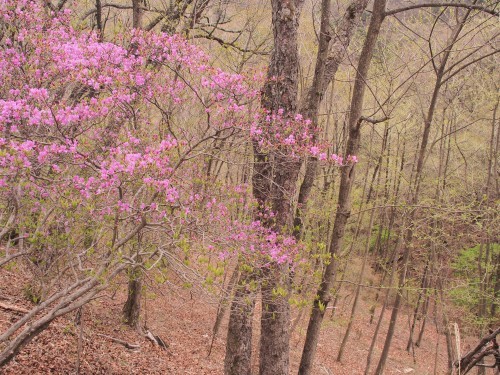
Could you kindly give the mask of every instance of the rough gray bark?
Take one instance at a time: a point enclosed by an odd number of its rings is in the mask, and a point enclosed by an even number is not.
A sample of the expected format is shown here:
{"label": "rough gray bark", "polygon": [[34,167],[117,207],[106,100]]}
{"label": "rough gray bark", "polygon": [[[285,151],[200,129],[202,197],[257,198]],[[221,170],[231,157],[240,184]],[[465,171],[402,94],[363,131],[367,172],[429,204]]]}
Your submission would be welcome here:
{"label": "rough gray bark", "polygon": [[226,343],[226,352],[224,366],[224,375],[251,375],[252,334],[252,322],[255,303],[255,292],[251,289],[250,284],[256,277],[249,272],[242,271],[240,275],[238,284],[235,287],[235,291],[231,306]]}
{"label": "rough gray bark", "polygon": [[132,0],[132,27],[135,29],[140,29],[142,26],[142,20],[143,12],[142,8],[143,4],[143,0]]}
{"label": "rough gray bark", "polygon": [[[311,374],[320,329],[326,308],[331,299],[330,290],[334,275],[335,264],[334,258],[341,248],[347,220],[350,215],[351,201],[351,190],[354,178],[354,165],[343,167],[341,174],[341,181],[339,191],[338,206],[334,224],[330,247],[331,261],[326,268],[319,288],[317,292],[308,326],[306,337],[299,370],[300,375]],[[356,155],[359,151],[361,119],[364,98],[365,84],[374,49],[384,17],[386,0],[375,0],[373,12],[367,34],[359,60],[354,86],[348,122],[349,134],[346,151],[346,155]]]}
{"label": "rough gray bark", "polygon": [[[274,47],[269,64],[266,81],[262,89],[261,106],[272,113],[282,109],[285,117],[295,115],[297,108],[298,84],[298,29],[303,0],[272,0],[272,18]],[[290,306],[288,302],[288,294],[290,290],[290,281],[286,266],[271,265],[269,269],[263,272],[262,286],[263,308],[261,321],[262,331],[260,339],[260,374],[288,374],[289,362]],[[258,204],[258,210],[263,212],[270,207],[275,216],[272,221],[266,221],[265,225],[280,233],[291,231],[293,218],[293,201],[301,161],[279,149],[268,152],[262,151],[257,143],[254,143],[254,169],[252,178],[253,194]],[[225,374],[250,374],[251,345],[251,322],[254,301],[236,316],[236,310],[232,308],[227,340],[229,350],[226,354],[225,365]],[[286,292],[276,295],[272,290],[278,287]],[[237,353],[231,350],[230,345],[236,347]],[[236,294],[245,292],[237,290]]]}
{"label": "rough gray bark", "polygon": [[132,327],[137,328],[135,329],[140,330],[140,313],[141,307],[142,285],[142,270],[138,267],[132,269],[129,276],[128,287],[128,296],[122,310],[125,323]]}
{"label": "rough gray bark", "polygon": [[[298,54],[298,26],[304,0],[290,0],[286,1],[272,0],[272,16],[274,47],[269,66],[266,83],[263,88],[262,107],[271,112],[275,112],[282,109],[285,116],[293,116],[297,109],[299,59]],[[288,302],[290,287],[289,271],[287,266],[272,265],[265,272],[262,287],[263,307],[261,321],[260,358],[259,375],[289,374],[290,306]],[[255,195],[263,209],[265,203],[269,203],[275,215],[274,222],[269,224],[272,229],[280,234],[292,230],[293,218],[293,203],[301,162],[294,157],[278,149],[273,151],[262,164],[260,157],[260,150],[255,146],[256,155],[258,155],[261,163],[255,165],[254,174],[269,178],[266,174],[270,173],[270,193],[263,202],[259,192]],[[274,293],[276,289],[284,290],[284,293]]]}
{"label": "rough gray bark", "polygon": [[[274,48],[268,71],[268,79],[263,89],[262,106],[272,112],[283,108],[285,115],[293,115],[297,110],[298,80],[298,70],[297,33],[303,0],[293,0],[283,1],[273,0],[272,4],[273,8],[273,22]],[[276,217],[275,223],[271,224],[277,232],[292,228],[292,204],[301,163],[288,156],[277,153],[265,154],[254,144],[254,159],[253,190],[255,198],[263,209],[269,202]],[[352,1],[334,36],[329,24],[330,16],[330,1],[323,0],[320,45],[313,83],[300,112],[307,118],[311,118],[314,126],[317,125],[317,116],[322,98],[340,63],[343,59],[355,26],[368,1],[364,0]],[[289,320],[290,315],[287,295],[277,296],[271,292],[278,287],[283,288],[288,294],[290,287],[290,279],[280,277],[287,270],[282,267],[277,267],[267,272],[269,279],[265,281],[262,291],[264,300],[267,305],[263,308],[261,327],[266,334],[261,336],[260,353],[260,374],[288,373]],[[310,159],[307,164],[306,175],[299,194],[298,210],[303,209],[308,199],[316,171],[315,159]],[[229,340],[236,342],[235,336],[241,334],[230,327],[228,334]],[[226,368],[231,359],[226,357]],[[301,213],[297,210],[297,216],[300,221]],[[247,354],[242,357],[250,358],[251,354]]]}

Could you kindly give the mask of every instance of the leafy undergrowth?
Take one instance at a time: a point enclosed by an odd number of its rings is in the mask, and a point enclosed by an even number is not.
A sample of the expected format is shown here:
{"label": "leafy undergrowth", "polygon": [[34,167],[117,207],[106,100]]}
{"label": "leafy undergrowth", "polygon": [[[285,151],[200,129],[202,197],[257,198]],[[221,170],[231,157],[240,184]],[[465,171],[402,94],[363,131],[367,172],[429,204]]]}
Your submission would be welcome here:
{"label": "leafy undergrowth", "polygon": [[[226,316],[219,336],[215,340],[211,355],[207,357],[216,310],[216,304],[212,298],[185,290],[161,289],[155,290],[151,286],[143,311],[143,319],[149,330],[163,339],[168,346],[166,350],[160,348],[138,333],[124,325],[121,320],[121,309],[126,296],[122,292],[106,296],[84,307],[82,316],[83,326],[80,372],[86,374],[223,374],[224,333],[227,322]],[[8,366],[0,371],[4,375],[40,374],[75,374],[80,327],[75,324],[75,314],[56,321],[22,350]],[[350,310],[348,292],[342,302],[340,303],[334,319],[330,319],[328,311],[318,348],[314,374],[363,374],[367,354],[375,324],[369,324],[368,303],[362,302],[342,364],[335,361],[336,356]],[[408,316],[401,315],[393,343],[385,374],[434,374],[434,364],[437,359],[437,374],[445,374],[447,361],[444,335],[438,335],[432,322],[428,321],[423,345],[415,350],[415,356],[405,351],[408,334]],[[30,305],[25,296],[26,278],[19,272],[0,270],[0,303],[28,310]],[[291,373],[297,372],[307,321],[304,313],[291,339]],[[2,331],[20,314],[0,308],[0,327]],[[373,360],[374,367],[381,351],[390,315],[388,310]],[[139,349],[131,350],[111,340],[110,337],[132,344],[140,345]],[[255,314],[255,348],[259,331],[259,314]],[[258,368],[258,357],[254,356],[254,373]]]}

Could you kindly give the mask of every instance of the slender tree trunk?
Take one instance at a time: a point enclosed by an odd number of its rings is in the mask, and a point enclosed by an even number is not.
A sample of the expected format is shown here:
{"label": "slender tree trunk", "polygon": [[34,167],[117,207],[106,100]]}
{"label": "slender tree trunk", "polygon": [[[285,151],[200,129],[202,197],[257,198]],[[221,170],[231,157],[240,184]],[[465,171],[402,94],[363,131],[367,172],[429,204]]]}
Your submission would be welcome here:
{"label": "slender tree trunk", "polygon": [[[321,325],[327,305],[330,301],[330,288],[334,278],[335,256],[340,250],[348,218],[350,214],[351,198],[351,190],[354,177],[354,165],[342,168],[338,204],[330,247],[331,261],[326,268],[322,278],[321,284],[317,292],[308,326],[306,337],[298,374],[304,375],[312,373],[312,367]],[[347,145],[346,154],[355,155],[359,152],[361,117],[363,107],[365,84],[370,63],[381,26],[383,22],[386,0],[375,0],[373,12],[365,42],[360,57],[354,87],[349,117],[349,137]]]}
{"label": "slender tree trunk", "polygon": [[102,4],[101,0],[95,0],[96,12],[96,26],[98,33],[98,37],[100,41],[102,41],[104,36],[104,32],[102,16]]}
{"label": "slender tree trunk", "polygon": [[[321,22],[319,38],[319,45],[317,55],[314,75],[312,84],[308,91],[299,111],[306,118],[311,119],[311,125],[313,130],[317,129],[318,125],[318,117],[320,106],[328,86],[333,79],[341,63],[344,59],[353,33],[356,27],[361,15],[366,8],[369,0],[352,0],[345,12],[336,30],[332,30],[331,21],[331,0],[322,0],[321,11]],[[304,179],[300,187],[297,207],[294,221],[295,237],[301,238],[303,228],[302,217],[307,205],[308,200],[312,189],[318,166],[318,162],[316,157],[308,157],[306,162]]]}
{"label": "slender tree trunk", "polygon": [[365,247],[362,264],[359,276],[357,282],[356,290],[351,312],[347,328],[340,346],[339,351],[337,357],[337,361],[340,362],[341,360],[350,335],[353,323],[354,322],[359,300],[364,273],[369,253],[371,232],[373,227],[374,220],[376,208],[375,207],[377,203],[377,192],[376,194],[370,217],[370,221],[367,232],[368,234]]}
{"label": "slender tree trunk", "polygon": [[411,352],[410,351],[413,346],[413,336],[418,316],[418,312],[420,307],[420,303],[426,286],[427,278],[428,262],[425,267],[421,282],[421,287],[419,291],[417,300],[412,319],[412,323],[410,329],[410,333],[406,349],[407,352]]}
{"label": "slender tree trunk", "polygon": [[235,287],[239,274],[237,266],[233,271],[227,286],[222,292],[222,295],[219,301],[216,317],[212,331],[212,337],[210,346],[208,352],[207,357],[210,357],[214,342],[219,332],[222,321],[227,310],[228,305],[228,301],[231,301],[231,296]]}
{"label": "slender tree trunk", "polygon": [[[381,152],[375,170],[369,190],[369,192],[375,191],[375,196],[373,200],[372,210],[371,210],[369,223],[367,231],[367,235],[363,257],[362,266],[359,275],[356,288],[355,295],[347,328],[340,346],[336,361],[341,362],[343,354],[348,341],[357,310],[361,290],[361,286],[363,281],[364,273],[370,250],[370,245],[371,235],[374,223],[376,209],[378,194],[378,190],[380,186],[381,173],[378,173],[376,186],[374,186],[374,181],[376,177],[375,173],[380,170],[380,168],[387,143],[388,126],[386,122],[384,136]],[[365,185],[363,190],[362,201],[364,200],[364,195],[366,186],[368,171],[367,167],[367,174],[365,177]],[[367,202],[369,201],[370,197],[368,197]],[[357,230],[359,230],[359,226]]]}
{"label": "slender tree trunk", "polygon": [[389,299],[390,292],[393,284],[396,273],[397,263],[397,254],[399,253],[403,240],[404,233],[405,227],[405,221],[403,217],[401,233],[399,235],[397,243],[394,249],[391,269],[389,279],[387,285],[383,304],[372,339],[368,353],[366,365],[364,374],[367,375],[369,374],[371,364],[374,350],[378,335],[385,313]]}
{"label": "slender tree trunk", "polygon": [[418,337],[415,343],[415,346],[420,347],[423,337],[423,333],[424,335],[427,320],[427,316],[428,312],[430,296],[427,293],[426,295],[422,309],[421,316],[422,321]]}
{"label": "slender tree trunk", "polygon": [[396,293],[396,297],[392,311],[388,330],[386,338],[380,359],[375,372],[376,375],[382,375],[385,369],[386,360],[387,360],[390,347],[395,330],[398,315],[401,307],[402,291],[405,282],[406,276],[407,267],[409,258],[409,251],[405,251],[403,257],[402,264],[403,262],[403,269],[400,275],[398,286]]}
{"label": "slender tree trunk", "polygon": [[35,307],[14,323],[4,332],[0,336],[0,342],[4,344],[0,353],[0,368],[8,364],[19,352],[23,346],[28,344],[31,340],[46,329],[54,319],[78,309],[85,304],[94,299],[96,295],[106,288],[109,282],[121,269],[110,272],[104,281],[104,267],[96,272],[96,276],[75,282],[69,287],[52,295],[40,304]]}

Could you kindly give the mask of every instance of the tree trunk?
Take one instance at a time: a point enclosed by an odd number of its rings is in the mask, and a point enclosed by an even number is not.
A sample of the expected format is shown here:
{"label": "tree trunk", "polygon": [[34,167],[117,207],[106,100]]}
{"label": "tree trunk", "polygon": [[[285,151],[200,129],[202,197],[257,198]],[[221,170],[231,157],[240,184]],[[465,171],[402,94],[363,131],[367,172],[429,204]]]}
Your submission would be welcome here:
{"label": "tree trunk", "polygon": [[125,323],[140,332],[141,331],[140,320],[140,316],[142,292],[142,285],[143,271],[140,265],[142,260],[140,254],[142,238],[140,233],[137,236],[137,243],[134,250],[132,247],[130,252],[131,258],[135,253],[136,265],[129,266],[128,273],[128,291],[127,300],[124,305],[122,310]]}
{"label": "tree trunk", "polygon": [[376,375],[381,375],[384,373],[386,361],[387,360],[390,347],[395,330],[397,320],[401,305],[403,287],[405,283],[406,277],[407,266],[409,258],[409,251],[405,251],[403,257],[403,269],[400,275],[397,291],[396,297],[392,311],[388,330],[386,338],[380,359],[375,372]]}
{"label": "tree trunk", "polygon": [[[330,289],[334,276],[333,272],[335,268],[335,255],[340,251],[347,221],[350,214],[351,198],[351,189],[354,177],[354,165],[343,167],[341,175],[337,213],[336,214],[330,248],[331,260],[324,272],[320,286],[317,292],[308,326],[306,337],[299,370],[300,375],[312,374],[312,367],[321,325],[327,306],[330,300]],[[349,117],[349,137],[346,151],[346,155],[355,155],[359,152],[361,116],[363,105],[366,78],[377,39],[383,21],[386,1],[382,0],[375,0],[373,13],[365,42],[360,57],[354,87]]]}
{"label": "tree trunk", "polygon": [[364,374],[368,375],[370,368],[374,350],[378,335],[387,306],[389,300],[389,296],[395,276],[396,272],[397,262],[398,256],[397,256],[402,245],[405,227],[405,219],[403,218],[401,233],[400,233],[396,244],[393,253],[392,265],[388,282],[385,294],[384,302],[381,310],[375,331],[373,335],[369,350],[368,351],[367,360]]}
{"label": "tree trunk", "polygon": [[228,305],[228,301],[231,301],[231,297],[237,281],[239,277],[239,270],[236,266],[232,273],[229,281],[227,286],[222,291],[218,306],[216,317],[212,331],[212,337],[210,346],[208,352],[207,357],[210,357],[214,342],[219,332],[220,327],[223,319],[227,310]]}
{"label": "tree trunk", "polygon": [[102,5],[101,0],[95,0],[96,12],[96,26],[99,40],[102,41],[104,36],[104,32],[102,16]]}
{"label": "tree trunk", "polygon": [[289,350],[290,328],[290,306],[288,302],[290,290],[288,273],[287,267],[276,266],[270,269],[265,270],[261,288],[262,292],[262,310],[261,325],[260,358],[259,375],[289,374]]}
{"label": "tree trunk", "polygon": [[410,333],[406,349],[407,352],[411,352],[410,351],[414,344],[413,339],[414,332],[415,328],[421,301],[423,293],[425,293],[427,279],[428,261],[425,267],[424,272],[422,276],[421,285],[418,295],[418,297],[414,311],[412,319],[412,323],[410,329]]}
{"label": "tree trunk", "polygon": [[[346,10],[336,30],[332,30],[331,19],[331,0],[322,0],[321,11],[321,23],[319,37],[319,43],[314,74],[312,83],[303,102],[300,107],[299,112],[306,118],[311,119],[311,126],[315,136],[318,126],[318,117],[320,106],[328,86],[333,79],[341,63],[344,59],[353,33],[362,13],[366,8],[369,0],[353,0]],[[309,157],[306,161],[304,178],[300,188],[294,222],[294,233],[296,238],[302,237],[303,224],[302,219],[303,213],[306,209],[308,200],[312,189],[318,166],[317,157]]]}
{"label": "tree trunk", "polygon": [[142,270],[137,267],[132,270],[129,276],[128,287],[128,297],[126,302],[123,307],[123,315],[125,323],[130,326],[140,331],[140,311],[141,307],[142,285]]}
{"label": "tree trunk", "polygon": [[143,4],[143,0],[132,0],[132,27],[135,29],[141,29],[142,27],[142,23],[143,9],[142,11]]}
{"label": "tree trunk", "polygon": [[[297,108],[298,82],[298,33],[299,20],[304,0],[272,0],[272,18],[274,46],[269,65],[266,81],[262,90],[261,106],[273,114],[282,111],[285,118],[294,116]],[[279,233],[292,230],[293,216],[292,206],[301,162],[285,152],[280,154],[280,150],[273,150],[269,153],[262,151],[257,142],[254,142],[254,168],[252,180],[253,194],[258,204],[258,211],[264,213],[270,207],[275,216],[272,220],[265,221],[264,225]],[[264,374],[288,374],[289,362],[289,344],[290,306],[288,302],[289,285],[290,281],[288,267],[272,264],[262,273],[269,278],[263,280],[262,287],[263,297],[262,330],[260,340],[260,372]],[[254,304],[253,300],[240,314],[236,309],[231,309],[230,325],[228,333],[225,366],[225,374],[250,374],[249,347],[251,340],[251,320]],[[272,293],[275,287],[285,291],[280,294]]]}
{"label": "tree trunk", "polygon": [[[16,322],[12,324],[10,328],[0,335],[0,343],[6,343],[2,348],[0,355],[0,368],[8,364],[19,352],[23,346],[27,344],[35,337],[46,329],[54,319],[76,310],[93,299],[100,292],[106,288],[109,282],[121,270],[119,269],[110,273],[106,280],[103,280],[103,267],[94,277],[78,281],[66,289],[54,294],[28,312]],[[15,336],[12,340],[8,341],[14,334]]]}
{"label": "tree trunk", "polygon": [[355,295],[349,320],[348,325],[339,349],[336,361],[341,362],[344,351],[348,341],[356,313],[362,285],[365,267],[368,260],[369,251],[370,243],[370,236],[373,226],[375,214],[375,206],[377,203],[377,198],[375,197],[370,217],[370,221],[367,232],[368,233],[365,248],[362,264],[356,287]]}
{"label": "tree trunk", "polygon": [[256,276],[246,271],[241,271],[238,283],[235,287],[235,291],[231,306],[226,344],[226,352],[224,366],[224,375],[251,375],[252,336],[252,322],[255,303],[255,293],[251,284],[255,282]]}
{"label": "tree trunk", "polygon": [[[356,312],[361,291],[361,286],[363,281],[364,273],[370,250],[370,245],[371,235],[374,223],[377,202],[381,177],[381,173],[378,173],[378,178],[374,173],[369,191],[375,190],[375,195],[370,215],[370,219],[367,231],[367,235],[363,257],[362,265],[357,282],[356,290],[348,325],[339,349],[336,361],[341,362],[343,354],[349,338]],[[375,168],[375,173],[379,171],[382,160],[382,156],[385,151],[388,127],[386,123],[384,134],[384,141],[382,145],[382,148],[378,162]],[[374,187],[374,179],[377,177],[377,182]],[[365,176],[365,185],[367,180]],[[369,197],[367,199],[368,202]]]}
{"label": "tree trunk", "polygon": [[[297,109],[299,59],[298,54],[298,26],[304,0],[290,0],[286,1],[272,0],[272,17],[274,44],[266,80],[262,92],[262,107],[274,114],[282,109],[285,118],[294,116]],[[265,277],[262,282],[263,310],[261,320],[260,355],[260,375],[288,374],[289,367],[290,306],[288,301],[290,290],[289,270],[287,265],[272,264],[263,273]],[[264,177],[272,182],[268,189],[270,193],[263,196],[260,190],[254,195],[263,211],[269,203],[274,214],[274,222],[268,224],[273,231],[286,235],[293,230],[293,203],[301,162],[292,155],[274,149],[261,163],[255,165],[254,176]],[[254,145],[256,155],[260,156],[258,145]],[[276,290],[284,291],[276,294]],[[260,188],[260,184],[254,187]]]}

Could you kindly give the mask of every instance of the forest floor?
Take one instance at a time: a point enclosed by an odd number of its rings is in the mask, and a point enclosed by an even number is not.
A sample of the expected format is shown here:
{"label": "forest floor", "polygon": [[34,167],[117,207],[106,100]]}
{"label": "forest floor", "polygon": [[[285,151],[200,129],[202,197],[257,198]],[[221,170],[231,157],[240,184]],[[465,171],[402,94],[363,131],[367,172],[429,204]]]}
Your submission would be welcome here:
{"label": "forest floor", "polygon": [[[143,318],[149,330],[162,338],[168,347],[165,351],[122,323],[121,310],[126,297],[125,293],[116,293],[94,301],[83,308],[82,325],[75,326],[75,314],[57,319],[53,324],[24,348],[6,368],[0,370],[0,374],[10,375],[37,374],[75,374],[80,333],[82,327],[81,374],[191,374],[195,375],[222,374],[225,345],[225,332],[227,325],[227,315],[214,343],[211,355],[207,357],[218,304],[209,296],[184,289],[155,287],[148,289]],[[347,290],[341,299],[334,318],[330,318],[331,310],[327,313],[318,346],[314,374],[320,375],[363,374],[368,351],[376,323],[369,324],[369,302],[362,300],[342,364],[336,361],[337,352],[344,333],[351,307],[352,291]],[[422,345],[415,349],[415,355],[405,352],[408,336],[409,316],[401,313],[387,364],[386,374],[433,374],[436,365],[436,374],[445,374],[447,361],[445,337],[438,334],[432,320],[428,320]],[[21,272],[14,272],[0,269],[0,306],[14,306],[22,310],[31,306],[26,297],[26,281]],[[296,374],[298,366],[307,324],[306,313],[302,317],[293,333],[291,343],[291,373]],[[387,309],[372,362],[372,373],[377,363],[389,322],[390,313]],[[0,332],[20,315],[16,312],[0,308]],[[110,337],[140,345],[139,349],[131,350],[111,340]],[[259,335],[259,313],[255,317],[254,349]],[[255,354],[254,359],[254,373],[258,372],[258,359]],[[378,305],[374,321],[376,322],[381,309]],[[467,350],[467,344],[463,342],[462,351]],[[299,314],[294,310],[293,318]]]}

